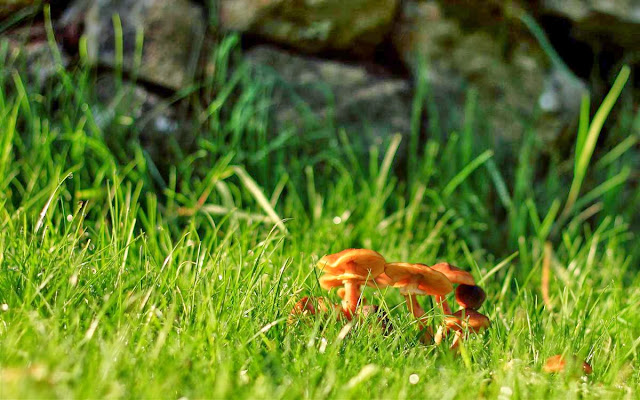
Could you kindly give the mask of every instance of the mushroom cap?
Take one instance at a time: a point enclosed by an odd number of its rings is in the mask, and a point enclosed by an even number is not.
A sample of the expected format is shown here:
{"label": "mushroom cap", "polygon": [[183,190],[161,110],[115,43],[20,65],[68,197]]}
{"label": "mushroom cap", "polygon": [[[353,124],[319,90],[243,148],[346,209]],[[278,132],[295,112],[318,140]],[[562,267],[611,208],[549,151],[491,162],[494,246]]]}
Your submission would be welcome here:
{"label": "mushroom cap", "polygon": [[431,266],[431,268],[445,275],[452,283],[457,284],[463,284],[472,286],[476,285],[475,281],[473,277],[470,273],[452,265],[446,262],[442,262]]}
{"label": "mushroom cap", "polygon": [[488,317],[472,309],[462,309],[452,314],[454,315],[445,318],[445,323],[448,329],[459,331],[466,329],[477,333],[481,330],[490,326],[490,321]]}
{"label": "mushroom cap", "polygon": [[393,281],[391,279],[387,274],[383,272],[379,275],[373,280],[371,280],[367,281],[367,286],[382,289],[393,285]]}
{"label": "mushroom cap", "polygon": [[290,312],[287,322],[288,325],[295,323],[296,319],[304,317],[311,315],[314,315],[319,312],[324,312],[328,311],[325,303],[323,298],[319,298],[306,296],[297,301],[294,306]]}
{"label": "mushroom cap", "polygon": [[334,254],[326,255],[318,261],[317,266],[328,274],[334,275],[342,280],[354,280],[365,281],[369,279],[373,279],[384,271],[385,260],[383,256],[373,250],[363,249],[347,249]]}
{"label": "mushroom cap", "polygon": [[343,280],[341,279],[337,276],[329,274],[325,274],[319,278],[319,283],[322,288],[326,290],[330,290],[337,287],[343,287],[344,285]]}
{"label": "mushroom cap", "polygon": [[[558,373],[564,371],[566,366],[566,359],[561,355],[555,355],[548,358],[543,366],[543,370],[548,373]],[[586,362],[582,362],[582,369],[584,373],[588,374],[592,374],[592,367]],[[574,356],[574,361],[578,364],[577,360]]]}
{"label": "mushroom cap", "polygon": [[453,290],[451,282],[442,274],[423,264],[399,263],[389,263],[385,265],[385,273],[389,278],[394,287],[399,288],[401,294],[406,295],[412,294],[419,295],[445,295]]}
{"label": "mushroom cap", "polygon": [[[324,289],[329,291],[335,288],[339,288],[337,293],[340,298],[344,299],[345,293],[344,284],[343,279],[339,276],[329,274],[325,274],[319,278],[320,286]],[[390,278],[383,273],[379,275],[379,276],[372,280],[371,279],[366,281],[367,286],[375,288],[382,289],[392,285]]]}
{"label": "mushroom cap", "polygon": [[475,309],[475,310],[479,309],[484,302],[486,298],[486,294],[483,289],[478,286],[461,284],[456,288],[455,294],[456,300],[459,305],[464,308]]}
{"label": "mushroom cap", "polygon": [[319,312],[324,312],[328,311],[324,299],[321,297],[312,297],[306,296],[297,301],[290,313],[291,314],[304,315],[309,314],[313,315]]}
{"label": "mushroom cap", "polygon": [[332,304],[322,297],[305,296],[298,301],[291,310],[286,324],[290,325],[294,324],[299,319],[306,319],[307,317],[319,314],[327,315],[333,310],[339,318],[349,317],[339,305]]}

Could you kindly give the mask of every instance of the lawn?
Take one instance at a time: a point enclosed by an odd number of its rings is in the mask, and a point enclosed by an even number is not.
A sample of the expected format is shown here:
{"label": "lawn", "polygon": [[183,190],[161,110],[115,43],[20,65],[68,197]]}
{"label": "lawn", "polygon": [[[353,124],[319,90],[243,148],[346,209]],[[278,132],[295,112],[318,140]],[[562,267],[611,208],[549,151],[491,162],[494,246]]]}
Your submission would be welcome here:
{"label": "lawn", "polygon": [[[623,69],[602,105],[585,105],[569,154],[551,153],[532,133],[511,146],[495,147],[480,127],[482,99],[467,104],[464,131],[420,138],[420,117],[407,137],[392,135],[378,146],[362,148],[356,134],[320,122],[314,132],[274,132],[265,109],[271,91],[244,68],[226,68],[237,53],[223,46],[216,58],[217,66],[201,90],[214,96],[205,104],[191,89],[177,94],[175,100],[190,102],[193,140],[186,146],[167,140],[165,157],[153,157],[140,141],[129,87],[117,70],[112,76],[122,94],[111,105],[99,104],[94,88],[96,72],[85,67],[61,68],[42,87],[33,82],[26,65],[12,60],[5,42],[0,48],[0,395],[4,398],[539,398],[637,398],[640,379],[640,286],[637,212],[640,202],[637,180],[640,115],[634,115],[623,87],[630,71]],[[351,247],[375,249],[390,261],[433,263],[447,261],[471,272],[488,294],[481,311],[493,322],[487,331],[469,335],[458,352],[420,342],[419,330],[396,289],[365,289],[364,298],[386,311],[394,330],[383,336],[374,316],[349,323],[329,314],[287,325],[288,312],[302,296],[324,296],[339,304],[338,294],[321,290],[315,265],[321,256]],[[589,362],[594,372],[587,377],[569,367],[565,373],[545,374],[544,360],[557,353]],[[428,297],[419,299],[435,329],[444,317]],[[419,116],[431,107],[416,97],[413,112]]]}

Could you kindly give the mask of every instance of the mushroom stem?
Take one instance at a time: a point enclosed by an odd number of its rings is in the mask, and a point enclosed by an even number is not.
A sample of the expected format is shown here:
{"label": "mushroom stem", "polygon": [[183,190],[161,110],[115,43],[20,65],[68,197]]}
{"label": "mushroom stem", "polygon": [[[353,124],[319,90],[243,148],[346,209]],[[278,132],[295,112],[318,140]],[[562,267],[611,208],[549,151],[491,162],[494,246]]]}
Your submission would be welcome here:
{"label": "mushroom stem", "polygon": [[421,318],[425,313],[425,312],[419,304],[417,300],[416,296],[412,296],[409,294],[404,296],[406,300],[407,305],[409,309],[412,313],[416,319],[420,320]]}
{"label": "mushroom stem", "polygon": [[344,290],[345,288],[344,302],[343,302],[345,310],[351,313],[355,313],[357,309],[358,303],[361,294],[360,285],[361,284],[350,281],[344,281]]}
{"label": "mushroom stem", "polygon": [[451,315],[452,311],[445,297],[445,296],[436,295],[435,297],[436,303],[438,303],[442,309],[444,314],[447,315]]}

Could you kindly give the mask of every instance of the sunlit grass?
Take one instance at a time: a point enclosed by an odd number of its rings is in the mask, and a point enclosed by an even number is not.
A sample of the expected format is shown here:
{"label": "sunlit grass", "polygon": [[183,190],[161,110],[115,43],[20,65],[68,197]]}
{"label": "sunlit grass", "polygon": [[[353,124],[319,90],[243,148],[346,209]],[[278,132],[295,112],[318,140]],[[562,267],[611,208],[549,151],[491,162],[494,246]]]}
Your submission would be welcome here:
{"label": "sunlit grass", "polygon": [[[637,238],[629,224],[637,209],[638,193],[616,174],[638,167],[624,136],[612,151],[596,153],[586,161],[581,187],[563,221],[557,217],[571,192],[573,159],[545,167],[545,177],[534,161],[543,157],[534,137],[526,137],[514,157],[505,157],[473,134],[481,103],[468,105],[466,132],[429,139],[422,148],[418,140],[393,136],[378,148],[362,149],[355,133],[333,128],[331,123],[312,132],[269,132],[268,113],[270,79],[246,68],[228,68],[235,40],[224,41],[215,57],[218,66],[204,89],[215,96],[195,114],[196,149],[170,160],[153,160],[138,142],[136,127],[121,123],[134,114],[124,93],[108,117],[98,118],[91,71],[81,66],[75,71],[60,70],[47,88],[34,87],[18,62],[12,63],[6,48],[0,55],[4,68],[0,74],[0,384],[0,397],[249,398],[460,398],[524,398],[635,397],[640,377],[638,366],[640,283],[637,273]],[[492,319],[491,329],[466,341],[461,357],[442,347],[424,345],[399,293],[366,288],[364,297],[388,311],[394,330],[388,337],[381,334],[372,319],[354,325],[317,319],[287,327],[287,314],[297,299],[305,295],[326,296],[337,303],[337,295],[320,290],[314,265],[320,256],[349,247],[369,247],[382,253],[389,261],[433,262],[445,260],[471,271],[489,295],[482,311]],[[546,357],[556,354],[575,355],[594,366],[589,378],[566,374],[551,376],[541,371]],[[545,242],[551,243],[549,306],[543,303],[540,289]],[[420,299],[435,327],[443,318],[428,299]],[[410,140],[408,157],[398,154],[399,140]],[[413,112],[422,113],[422,100],[415,100]],[[611,129],[637,139],[637,132]],[[413,129],[419,131],[419,118],[414,116]]]}

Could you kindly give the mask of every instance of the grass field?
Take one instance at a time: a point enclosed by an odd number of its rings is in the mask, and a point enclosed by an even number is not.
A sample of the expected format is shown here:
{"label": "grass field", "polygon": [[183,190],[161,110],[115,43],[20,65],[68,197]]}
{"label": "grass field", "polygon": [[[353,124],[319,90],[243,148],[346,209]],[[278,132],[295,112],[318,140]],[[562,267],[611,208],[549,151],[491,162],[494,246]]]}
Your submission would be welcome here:
{"label": "grass field", "polygon": [[[228,69],[233,39],[227,40],[216,55],[217,68],[200,89],[214,98],[205,104],[188,89],[176,96],[192,103],[195,140],[186,151],[169,143],[171,157],[154,162],[140,142],[127,87],[114,72],[122,94],[114,104],[99,105],[92,84],[96,74],[81,65],[72,71],[61,68],[42,88],[31,82],[25,65],[12,61],[5,43],[0,51],[0,398],[123,398],[637,398],[640,379],[640,290],[637,215],[640,198],[637,149],[640,115],[632,115],[623,87],[630,71],[624,68],[597,113],[586,104],[571,155],[549,155],[531,133],[508,152],[493,148],[480,130],[482,100],[467,105],[464,130],[418,144],[419,117],[409,138],[394,136],[378,147],[364,149],[352,139],[358,135],[323,123],[314,132],[273,132],[268,122],[269,84],[256,79],[247,68]],[[458,356],[444,346],[421,345],[416,326],[397,291],[366,289],[364,297],[388,311],[394,330],[383,337],[373,317],[352,325],[320,318],[287,327],[288,310],[304,295],[324,295],[337,302],[337,295],[319,289],[314,264],[322,255],[351,247],[374,248],[390,260],[432,263],[445,260],[471,271],[489,295],[481,311],[492,319],[491,328],[466,340]],[[541,370],[546,357],[556,354],[575,355],[593,365],[592,376],[569,372],[550,376]],[[435,328],[443,319],[426,298],[420,299]],[[540,288],[545,265],[550,276],[549,297],[544,302]],[[611,108],[617,117],[606,121],[607,138],[599,135]],[[416,97],[414,115],[430,108]],[[409,141],[407,155],[396,154],[401,140]]]}

